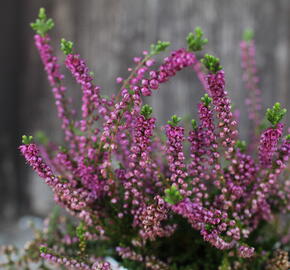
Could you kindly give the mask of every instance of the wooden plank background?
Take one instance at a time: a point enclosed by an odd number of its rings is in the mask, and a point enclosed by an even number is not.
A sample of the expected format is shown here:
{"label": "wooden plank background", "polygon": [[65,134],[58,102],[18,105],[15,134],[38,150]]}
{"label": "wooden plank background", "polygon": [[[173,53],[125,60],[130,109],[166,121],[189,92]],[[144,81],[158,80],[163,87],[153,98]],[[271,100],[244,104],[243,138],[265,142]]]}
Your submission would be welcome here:
{"label": "wooden plank background", "polygon": [[[0,25],[1,35],[0,52],[1,56],[0,71],[0,120],[1,124],[0,141],[0,214],[7,218],[25,213],[46,211],[48,203],[44,198],[51,197],[39,180],[25,167],[23,159],[19,156],[17,148],[22,134],[29,134],[41,129],[53,138],[60,141],[61,135],[54,104],[37,52],[33,45],[33,34],[28,24],[36,17],[39,7],[46,7],[50,17],[54,18],[56,26],[53,32],[53,43],[58,50],[57,54],[63,59],[62,54],[58,51],[60,38],[64,37],[75,42],[77,51],[88,60],[88,64],[95,73],[96,80],[106,94],[117,92],[115,77],[128,75],[126,68],[132,65],[132,59],[158,39],[172,41],[172,49],[185,46],[185,36],[197,26],[201,26],[209,40],[206,51],[220,57],[226,72],[227,87],[234,102],[241,112],[241,134],[245,138],[249,125],[244,104],[245,92],[242,84],[240,63],[239,42],[245,28],[254,28],[257,47],[257,60],[261,78],[261,87],[263,94],[264,109],[278,100],[290,110],[290,93],[289,89],[290,61],[289,49],[290,43],[289,21],[290,7],[290,0],[128,0],[14,0],[2,2],[0,12]],[[178,75],[175,79],[165,85],[148,101],[152,104],[161,124],[173,114],[184,115],[195,115],[196,105],[202,94],[201,88],[193,73],[188,70]],[[67,73],[68,85],[71,93],[75,100],[79,100],[80,92]],[[290,116],[285,120],[290,124]]]}

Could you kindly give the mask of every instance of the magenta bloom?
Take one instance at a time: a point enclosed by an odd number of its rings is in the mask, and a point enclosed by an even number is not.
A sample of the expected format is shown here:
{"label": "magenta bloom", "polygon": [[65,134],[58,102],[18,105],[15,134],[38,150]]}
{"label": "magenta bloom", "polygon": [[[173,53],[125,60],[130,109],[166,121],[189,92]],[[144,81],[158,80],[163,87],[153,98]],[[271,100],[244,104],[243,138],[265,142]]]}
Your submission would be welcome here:
{"label": "magenta bloom", "polygon": [[262,133],[260,140],[259,151],[259,155],[260,161],[262,166],[267,167],[265,166],[270,166],[272,162],[272,159],[277,150],[278,143],[280,138],[281,138],[283,130],[283,124],[278,124],[277,127],[269,128]]}

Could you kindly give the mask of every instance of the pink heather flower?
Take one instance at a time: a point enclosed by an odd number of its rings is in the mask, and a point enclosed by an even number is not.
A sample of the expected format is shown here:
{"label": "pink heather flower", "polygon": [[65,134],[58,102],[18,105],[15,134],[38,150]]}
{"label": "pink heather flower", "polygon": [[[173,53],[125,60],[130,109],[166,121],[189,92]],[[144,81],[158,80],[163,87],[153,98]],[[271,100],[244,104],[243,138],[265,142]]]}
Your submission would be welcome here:
{"label": "pink heather flower", "polygon": [[60,170],[60,173],[65,174],[65,176],[69,181],[70,185],[76,187],[80,181],[85,189],[87,190],[89,198],[93,200],[101,197],[104,193],[104,181],[101,180],[99,176],[100,171],[93,166],[88,164],[90,160],[91,161],[97,158],[96,150],[90,147],[87,152],[87,157],[79,156],[81,157],[76,157],[73,160],[68,153],[64,152],[59,152],[55,158],[55,163],[58,163],[58,167],[60,165],[66,170]]}
{"label": "pink heather flower", "polygon": [[217,173],[221,168],[218,159],[220,155],[217,150],[217,146],[216,137],[214,129],[213,114],[212,109],[206,106],[201,102],[198,107],[200,121],[200,125],[189,132],[188,140],[190,143],[190,157],[191,159],[188,165],[188,172],[192,179],[192,183],[193,187],[192,192],[194,196],[193,200],[199,203],[202,198],[206,198],[208,197],[206,185],[202,183],[201,179],[209,180],[210,179],[217,179]]}
{"label": "pink heather flower", "polygon": [[[79,57],[81,56],[74,54],[68,54],[65,61],[66,66],[71,72],[76,81],[81,85],[83,93],[82,100],[83,101],[82,106],[82,115],[83,119],[85,119],[92,115],[95,110],[103,117],[107,116],[108,110],[108,105],[105,99],[100,98],[100,86],[94,86],[92,77],[89,73],[89,70],[84,60]],[[82,126],[82,130],[86,132],[89,124],[87,120]],[[98,120],[95,117],[94,120]]]}
{"label": "pink heather flower", "polygon": [[181,195],[186,194],[187,185],[184,180],[187,176],[187,173],[185,169],[185,158],[183,150],[183,143],[185,139],[184,132],[184,127],[178,126],[166,125],[165,129],[166,129],[167,142],[166,151],[169,169],[170,173],[171,173],[170,177],[171,183],[176,185],[180,190]]}
{"label": "pink heather flower", "polygon": [[222,70],[214,74],[209,74],[207,78],[209,89],[209,93],[213,100],[214,109],[217,114],[219,131],[218,135],[221,140],[222,145],[226,150],[225,154],[227,159],[231,159],[233,153],[237,135],[238,135],[237,124],[235,120],[231,111],[231,102],[227,95],[227,93],[225,90],[225,86],[224,71]]}
{"label": "pink heather flower", "polygon": [[155,199],[155,204],[150,205],[145,208],[140,214],[139,219],[141,229],[139,232],[140,236],[144,239],[149,239],[152,241],[156,240],[157,237],[168,237],[172,235],[176,229],[176,225],[163,225],[162,223],[168,219],[168,210],[169,210],[166,206],[166,204],[163,199],[158,195]]}
{"label": "pink heather flower", "polygon": [[206,74],[202,71],[202,64],[198,61],[193,65],[193,69],[195,72],[205,91],[208,92],[208,86],[206,78]]}
{"label": "pink heather flower", "polygon": [[36,46],[39,51],[40,56],[43,63],[48,76],[48,79],[52,87],[58,84],[64,77],[60,72],[60,68],[58,63],[57,62],[57,58],[51,53],[53,53],[53,49],[50,45],[50,37],[47,35],[43,37],[39,35],[35,35],[34,37]]}
{"label": "pink heather flower", "polygon": [[[83,270],[89,270],[91,269],[89,265],[88,265],[83,262],[78,262],[77,260],[60,256],[58,256],[54,254],[49,253],[41,252],[40,256],[46,260],[47,260],[54,264],[59,265],[64,265],[70,268],[73,268]],[[99,269],[110,270],[110,268],[109,268],[101,268]]]}
{"label": "pink heather flower", "polygon": [[243,70],[243,80],[245,81],[245,85],[248,91],[248,97],[246,101],[246,104],[248,108],[249,119],[253,121],[254,128],[260,126],[261,118],[260,112],[261,110],[261,91],[258,86],[259,79],[257,75],[257,70],[255,57],[256,55],[255,48],[255,44],[253,40],[248,42],[243,40],[240,44],[241,52],[241,57],[242,63],[241,63]]}
{"label": "pink heather flower", "polygon": [[91,269],[92,270],[110,270],[112,269],[110,264],[111,263],[107,262],[98,261],[94,263]]}
{"label": "pink heather flower", "polygon": [[57,57],[53,55],[53,50],[50,44],[50,38],[47,34],[43,37],[40,35],[35,35],[35,44],[38,50],[50,83],[55,99],[55,103],[57,107],[58,115],[62,122],[62,127],[65,132],[66,140],[71,141],[73,140],[73,133],[72,128],[74,124],[72,118],[73,113],[69,110],[68,106],[69,101],[65,97],[66,88],[62,84],[63,78],[64,80],[64,75],[60,73],[60,69],[59,65],[57,61]]}
{"label": "pink heather flower", "polygon": [[116,79],[116,83],[120,84],[121,83],[123,82],[123,78],[121,77],[117,77]]}
{"label": "pink heather flower", "polygon": [[45,179],[47,183],[48,184],[53,187],[58,181],[58,180],[53,174],[50,168],[44,163],[42,159],[39,155],[39,151],[36,145],[34,144],[29,144],[27,145],[21,145],[20,148],[21,153],[22,153],[26,160],[33,169],[37,172],[40,177]]}
{"label": "pink heather flower", "polygon": [[[229,242],[224,241],[220,235],[226,231],[230,224],[227,219],[228,215],[224,211],[224,213],[217,209],[212,209],[210,210],[205,208],[199,203],[191,202],[188,198],[183,201],[171,207],[174,212],[184,217],[191,224],[194,229],[199,230],[205,241],[207,241],[217,248],[222,250],[227,249],[234,248],[237,239],[238,241],[240,237],[239,233],[236,238],[236,236],[231,234],[233,240]],[[238,227],[234,229],[239,230]]]}
{"label": "pink heather flower", "polygon": [[55,193],[56,197],[55,199],[64,206],[69,209],[74,210],[80,210],[84,208],[89,201],[90,203],[90,198],[85,190],[81,189],[72,192],[72,186],[68,183],[62,183],[60,178],[55,176],[52,172],[50,168],[45,164],[43,160],[39,154],[39,150],[35,144],[30,144],[26,145],[21,145],[20,150],[26,160],[29,164],[38,174],[41,178],[45,179],[46,184],[50,186]]}
{"label": "pink heather flower", "polygon": [[[124,187],[126,191],[124,199],[127,201],[131,201],[133,205],[133,208],[143,208],[144,201],[143,190],[145,188],[149,188],[149,184],[152,184],[153,175],[152,170],[155,163],[151,159],[150,154],[152,150],[151,147],[151,138],[153,135],[153,131],[155,127],[155,123],[156,119],[152,118],[147,119],[142,115],[135,111],[132,112],[134,120],[132,122],[132,139],[133,139],[128,156],[128,169],[125,175]],[[150,179],[146,185],[144,183],[146,178]],[[135,210],[131,209],[131,214],[135,215]],[[143,181],[140,179],[144,179]]]}
{"label": "pink heather flower", "polygon": [[154,256],[153,255],[144,257],[131,249],[132,248],[126,247],[117,247],[116,250],[119,255],[120,256],[124,259],[129,259],[133,261],[142,262],[144,263],[147,269],[156,270],[164,270],[169,268],[169,266],[163,262],[159,260]]}
{"label": "pink heather flower", "polygon": [[255,249],[253,247],[243,246],[244,245],[240,246],[238,250],[239,254],[242,258],[249,258],[253,256],[254,255],[254,251]]}
{"label": "pink heather flower", "polygon": [[283,130],[284,125],[280,123],[275,127],[271,127],[265,130],[261,135],[260,139],[259,152],[259,156],[260,162],[263,167],[266,167],[271,165],[272,159],[277,150],[278,143],[280,138],[281,138]]}
{"label": "pink heather flower", "polygon": [[159,67],[157,71],[151,72],[150,73],[150,80],[148,84],[150,87],[155,86],[151,89],[156,89],[157,85],[161,83],[163,83],[169,80],[169,78],[174,76],[177,72],[186,67],[190,66],[194,66],[197,62],[197,60],[195,56],[192,52],[189,52],[184,49],[180,49],[172,52],[170,56],[164,59],[164,63]]}
{"label": "pink heather flower", "polygon": [[137,261],[141,262],[143,259],[141,254],[137,254],[134,250],[133,252],[129,247],[116,247],[116,250],[119,255],[120,256],[124,259],[129,259],[135,261]]}
{"label": "pink heather flower", "polygon": [[134,131],[133,132],[133,137],[134,143],[131,149],[131,159],[133,162],[137,160],[136,159],[138,156],[140,160],[140,165],[143,169],[144,168],[146,167],[150,159],[150,152],[152,149],[150,148],[151,142],[151,138],[153,135],[153,131],[155,127],[156,119],[154,118],[144,119],[146,118],[142,115],[137,115],[135,120],[133,124]]}

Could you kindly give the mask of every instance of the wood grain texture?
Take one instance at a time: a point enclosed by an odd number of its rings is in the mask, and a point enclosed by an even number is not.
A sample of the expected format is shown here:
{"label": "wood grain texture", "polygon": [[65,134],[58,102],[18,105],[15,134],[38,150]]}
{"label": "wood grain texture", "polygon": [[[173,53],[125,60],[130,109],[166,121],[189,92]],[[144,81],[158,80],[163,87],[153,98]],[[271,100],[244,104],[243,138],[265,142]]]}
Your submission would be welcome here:
{"label": "wood grain texture", "polygon": [[[290,110],[290,91],[289,87],[290,65],[290,35],[289,24],[290,4],[289,0],[201,0],[82,0],[29,0],[23,5],[20,20],[22,24],[14,27],[23,37],[19,51],[22,60],[21,69],[16,78],[7,77],[1,84],[1,100],[9,107],[5,99],[18,104],[13,113],[8,110],[15,119],[15,122],[8,121],[7,132],[1,132],[0,145],[9,145],[5,142],[14,134],[14,140],[9,142],[10,147],[1,153],[1,186],[0,195],[3,205],[9,206],[13,202],[19,200],[16,192],[12,192],[20,183],[28,183],[30,177],[16,159],[16,135],[23,131],[27,133],[42,129],[56,140],[61,140],[61,134],[51,94],[35,48],[33,47],[32,32],[27,25],[35,16],[40,6],[46,7],[49,15],[55,19],[56,27],[53,33],[53,42],[57,50],[60,38],[64,37],[75,42],[77,51],[88,61],[88,65],[95,73],[96,81],[102,88],[104,94],[110,94],[117,91],[114,77],[121,76],[125,77],[129,73],[125,70],[132,65],[132,59],[158,39],[172,41],[172,48],[185,47],[185,36],[197,26],[201,26],[210,42],[205,50],[221,58],[226,73],[227,87],[234,102],[241,112],[241,135],[245,138],[249,126],[244,103],[246,93],[242,85],[239,50],[239,41],[245,28],[254,28],[256,35],[257,59],[263,94],[264,109],[278,100]],[[189,114],[195,117],[196,105],[202,94],[201,86],[195,76],[189,69],[177,75],[175,79],[165,85],[147,101],[152,104],[161,125],[173,114],[184,115]],[[69,90],[75,100],[80,100],[80,92],[71,79],[70,75],[66,73]],[[14,56],[8,64],[13,67],[19,67]],[[1,44],[1,53],[14,54]],[[22,185],[21,189],[29,191],[29,184]],[[1,196],[9,191],[10,200]],[[4,90],[8,84],[11,88],[9,94]],[[17,83],[12,87],[10,81],[16,79]],[[7,113],[0,117],[7,121]],[[4,175],[8,167],[12,166],[9,172]],[[59,49],[57,54],[63,59]],[[289,115],[286,122],[290,123]],[[20,177],[18,171],[23,172]]]}

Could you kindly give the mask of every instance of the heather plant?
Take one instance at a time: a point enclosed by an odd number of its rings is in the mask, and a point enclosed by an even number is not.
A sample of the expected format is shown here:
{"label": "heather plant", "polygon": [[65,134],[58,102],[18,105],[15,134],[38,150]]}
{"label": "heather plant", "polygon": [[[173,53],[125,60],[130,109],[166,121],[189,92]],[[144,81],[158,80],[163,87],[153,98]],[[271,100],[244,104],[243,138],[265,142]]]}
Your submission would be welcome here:
{"label": "heather plant", "polygon": [[[19,256],[10,257],[15,250],[9,247],[3,248],[8,260],[3,266],[13,269],[30,269],[29,262],[38,262],[40,269],[113,269],[112,258],[121,266],[131,270],[254,269],[289,269],[288,255],[290,236],[286,216],[290,209],[290,186],[288,162],[290,151],[290,135],[284,135],[283,117],[287,111],[278,103],[266,111],[265,118],[268,124],[263,124],[261,97],[255,60],[255,46],[249,30],[241,44],[243,76],[248,93],[247,105],[252,126],[249,144],[240,139],[238,129],[238,118],[234,111],[226,88],[224,71],[219,59],[209,54],[198,57],[208,41],[204,38],[202,30],[198,28],[187,36],[187,47],[173,51],[159,64],[155,63],[154,56],[168,49],[169,43],[159,41],[141,56],[134,58],[136,68],[129,68],[131,72],[127,79],[118,77],[116,81],[120,86],[120,93],[109,97],[102,96],[100,87],[96,85],[85,61],[76,53],[72,42],[61,39],[61,48],[65,55],[65,65],[82,91],[81,119],[77,119],[71,103],[67,97],[63,74],[50,44],[49,30],[53,27],[53,21],[46,16],[45,10],[41,8],[38,19],[31,26],[36,31],[35,42],[50,83],[65,136],[65,144],[60,146],[46,140],[38,140],[25,135],[20,150],[27,162],[52,190],[57,204],[66,211],[68,215],[55,212],[46,220],[43,230],[37,230],[35,238]],[[205,91],[198,104],[198,119],[192,120],[190,129],[185,128],[182,118],[174,115],[165,126],[158,127],[152,107],[143,103],[143,96],[150,96],[184,68],[190,68],[197,75]]]}

